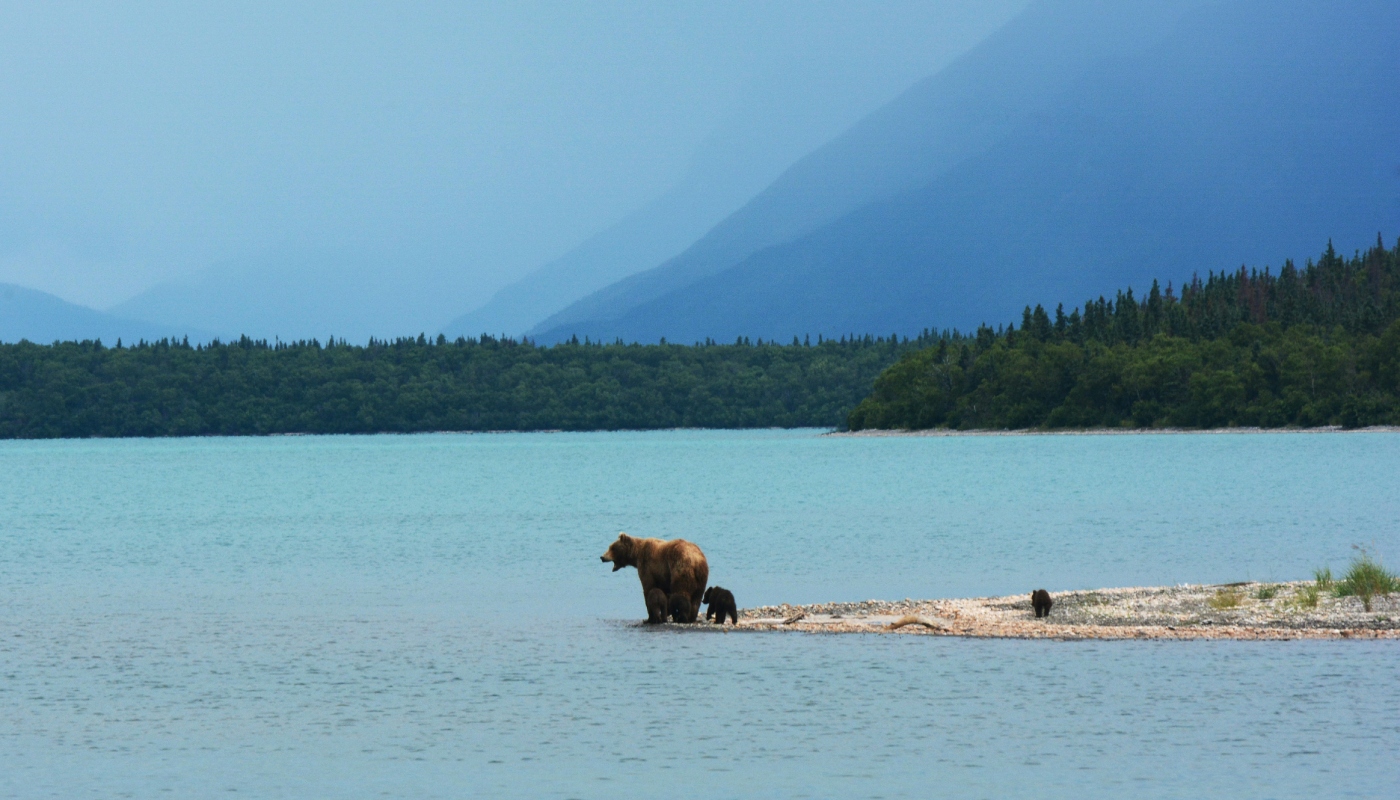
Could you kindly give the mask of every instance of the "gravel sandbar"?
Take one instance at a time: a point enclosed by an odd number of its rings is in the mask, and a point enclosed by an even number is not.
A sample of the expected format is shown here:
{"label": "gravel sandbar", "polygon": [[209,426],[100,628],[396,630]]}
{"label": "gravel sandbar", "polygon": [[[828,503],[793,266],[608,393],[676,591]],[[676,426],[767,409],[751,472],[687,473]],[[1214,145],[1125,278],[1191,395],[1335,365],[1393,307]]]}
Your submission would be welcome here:
{"label": "gravel sandbar", "polygon": [[[1312,581],[1120,588],[1053,592],[1054,606],[1048,618],[1035,619],[1029,592],[1012,596],[957,599],[878,601],[768,606],[741,610],[738,624],[724,627],[737,632],[863,633],[1002,638],[1097,639],[1400,639],[1400,596],[1373,597],[1371,612],[1365,611],[1359,597],[1335,597],[1328,591],[1316,592],[1316,604],[1310,606]],[[716,629],[715,625],[666,625],[665,629]]]}

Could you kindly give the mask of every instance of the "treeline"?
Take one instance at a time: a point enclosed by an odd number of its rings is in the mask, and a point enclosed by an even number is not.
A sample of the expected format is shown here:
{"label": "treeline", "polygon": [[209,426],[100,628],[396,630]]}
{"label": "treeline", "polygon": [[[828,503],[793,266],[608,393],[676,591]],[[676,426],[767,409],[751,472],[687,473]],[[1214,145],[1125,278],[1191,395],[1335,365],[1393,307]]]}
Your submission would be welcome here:
{"label": "treeline", "polygon": [[1247,270],[1195,278],[1178,293],[1155,284],[1144,298],[1135,298],[1131,290],[1089,302],[1067,315],[1058,307],[1053,317],[1040,306],[1025,309],[1020,327],[981,328],[971,335],[945,331],[927,348],[905,355],[878,378],[872,393],[847,416],[850,429],[1021,429],[1026,428],[1295,426],[1400,424],[1400,242],[1388,251],[1379,237],[1375,246],[1348,259],[1338,255],[1330,244],[1319,260],[1299,269],[1290,261],[1278,272]]}
{"label": "treeline", "polygon": [[285,343],[249,340],[201,345],[169,341],[109,347],[100,342],[0,344],[0,438],[30,438],[452,431],[790,427],[1013,429],[1025,428],[1289,426],[1400,424],[1400,241],[1392,249],[1377,246],[1344,259],[1331,248],[1302,268],[1210,274],[1176,289],[1154,284],[1143,298],[1128,291],[1086,303],[1070,312],[1026,308],[1019,326],[925,333],[917,338],[850,336],[838,340],[639,345],[571,341],[546,348],[504,337],[373,340],[361,347],[338,340]]}
{"label": "treeline", "polygon": [[336,340],[281,343],[249,340],[198,346],[169,341],[110,347],[98,342],[0,345],[0,438],[32,438],[518,430],[582,430],[839,426],[850,408],[866,395],[875,377],[901,355],[931,342],[870,336],[780,345],[742,339],[734,344],[635,345],[570,342],[546,348],[508,338],[448,339],[420,337],[355,345]]}

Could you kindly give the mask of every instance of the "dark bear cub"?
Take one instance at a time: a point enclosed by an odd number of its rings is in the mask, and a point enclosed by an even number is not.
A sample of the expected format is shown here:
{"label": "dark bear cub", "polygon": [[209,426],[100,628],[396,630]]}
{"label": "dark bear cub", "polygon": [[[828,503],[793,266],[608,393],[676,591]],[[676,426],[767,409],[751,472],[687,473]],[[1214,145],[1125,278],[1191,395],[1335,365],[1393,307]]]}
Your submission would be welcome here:
{"label": "dark bear cub", "polygon": [[658,588],[653,588],[646,595],[646,604],[648,615],[647,622],[651,624],[662,623],[666,621],[668,612],[668,599],[664,591]]}
{"label": "dark bear cub", "polygon": [[1049,593],[1043,589],[1037,589],[1031,593],[1031,601],[1035,614],[1036,618],[1048,617],[1053,603],[1053,601]]}
{"label": "dark bear cub", "polygon": [[723,625],[727,615],[736,625],[738,620],[737,609],[733,594],[729,590],[716,586],[711,586],[705,591],[702,602],[708,605],[705,616],[707,620],[714,618],[717,624]]}
{"label": "dark bear cub", "polygon": [[688,596],[683,592],[676,592],[670,595],[667,607],[672,621],[678,623],[694,623],[698,607],[693,607]]}

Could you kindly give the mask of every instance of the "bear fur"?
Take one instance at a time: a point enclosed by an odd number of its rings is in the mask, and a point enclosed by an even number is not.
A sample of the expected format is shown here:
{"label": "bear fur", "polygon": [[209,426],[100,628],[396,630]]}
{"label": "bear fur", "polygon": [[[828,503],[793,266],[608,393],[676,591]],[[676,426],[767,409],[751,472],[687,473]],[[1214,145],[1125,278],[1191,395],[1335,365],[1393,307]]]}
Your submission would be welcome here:
{"label": "bear fur", "polygon": [[668,599],[666,593],[658,588],[654,588],[646,594],[646,603],[648,615],[647,622],[651,624],[663,623],[667,620],[668,612]]}
{"label": "bear fur", "polygon": [[672,621],[679,623],[685,623],[694,622],[698,611],[698,605],[692,604],[684,592],[676,592],[670,596],[667,607]]}
{"label": "bear fur", "polygon": [[713,618],[718,624],[723,625],[727,615],[736,625],[738,621],[737,606],[732,592],[719,586],[712,586],[705,591],[703,602],[708,605],[705,616],[707,620]]}
{"label": "bear fur", "polygon": [[1031,593],[1031,601],[1035,614],[1036,618],[1048,617],[1053,604],[1053,600],[1048,592],[1043,589],[1037,589]]}
{"label": "bear fur", "polygon": [[673,611],[672,596],[679,594],[685,602],[679,609],[682,613],[680,621],[691,623],[696,620],[708,578],[708,562],[699,547],[683,539],[666,540],[632,537],[622,532],[601,557],[601,562],[613,564],[613,572],[626,567],[636,567],[646,601],[652,589],[659,589],[668,596],[667,611]]}

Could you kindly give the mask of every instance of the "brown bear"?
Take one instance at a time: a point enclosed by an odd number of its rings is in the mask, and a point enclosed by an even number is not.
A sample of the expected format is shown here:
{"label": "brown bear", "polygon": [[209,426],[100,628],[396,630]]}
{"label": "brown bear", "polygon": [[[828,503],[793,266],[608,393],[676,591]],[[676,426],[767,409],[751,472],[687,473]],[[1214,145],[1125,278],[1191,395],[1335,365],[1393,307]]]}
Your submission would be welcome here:
{"label": "brown bear", "polygon": [[1049,593],[1043,589],[1037,589],[1031,593],[1031,601],[1035,614],[1036,618],[1048,617],[1053,603],[1053,601]]}
{"label": "brown bear", "polygon": [[683,622],[695,622],[708,578],[708,564],[702,551],[694,544],[682,539],[666,541],[653,538],[635,538],[621,532],[618,537],[601,557],[601,562],[613,564],[613,572],[628,566],[637,568],[645,600],[653,589],[659,589],[668,596],[668,612],[672,596],[680,594],[686,602],[681,609]]}
{"label": "brown bear", "polygon": [[646,603],[648,614],[647,623],[656,624],[666,622],[668,615],[668,599],[666,593],[658,588],[654,588],[646,594]]}
{"label": "brown bear", "polygon": [[727,615],[736,625],[738,620],[737,609],[733,594],[728,590],[718,586],[712,586],[705,591],[703,601],[708,606],[705,616],[707,620],[713,618],[718,624],[723,625]]}

